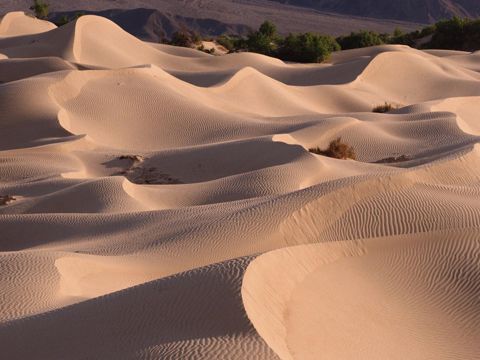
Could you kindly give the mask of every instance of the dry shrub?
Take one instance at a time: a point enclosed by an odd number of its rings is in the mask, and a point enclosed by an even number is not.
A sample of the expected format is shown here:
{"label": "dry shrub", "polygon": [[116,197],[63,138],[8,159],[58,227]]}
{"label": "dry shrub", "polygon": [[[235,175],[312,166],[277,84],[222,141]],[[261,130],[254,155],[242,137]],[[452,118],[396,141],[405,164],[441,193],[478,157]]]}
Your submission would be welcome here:
{"label": "dry shrub", "polygon": [[385,102],[385,104],[376,106],[372,109],[372,112],[377,113],[386,113],[394,109],[394,107],[392,104]]}
{"label": "dry shrub", "polygon": [[309,151],[316,154],[325,156],[333,158],[346,160],[347,159],[351,159],[355,160],[356,156],[355,152],[353,148],[347,144],[342,142],[341,137],[331,141],[327,149],[321,149],[318,147],[309,149]]}

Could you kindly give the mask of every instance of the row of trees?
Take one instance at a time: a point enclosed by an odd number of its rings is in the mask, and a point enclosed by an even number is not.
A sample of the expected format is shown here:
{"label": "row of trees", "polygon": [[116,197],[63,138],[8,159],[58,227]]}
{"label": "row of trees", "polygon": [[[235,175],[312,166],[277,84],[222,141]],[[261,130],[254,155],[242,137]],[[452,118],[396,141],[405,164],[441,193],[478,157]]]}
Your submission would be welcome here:
{"label": "row of trees", "polygon": [[435,26],[431,41],[427,44],[429,48],[446,49],[450,49],[468,51],[475,51],[480,49],[480,19],[473,20],[469,19],[463,19],[456,17],[454,19],[438,22]]}
{"label": "row of trees", "polygon": [[[246,51],[258,53],[279,58],[286,61],[303,62],[321,62],[328,58],[331,52],[340,50],[340,47],[333,37],[310,33],[292,34],[282,38],[277,32],[276,26],[271,22],[265,21],[258,30],[250,33],[247,37],[231,36],[224,35],[217,37],[216,41],[221,45],[231,52]],[[201,38],[197,34],[187,31],[173,33],[171,40],[166,42],[173,45],[191,47],[198,47]]]}
{"label": "row of trees", "polygon": [[449,20],[444,20],[419,30],[406,33],[397,28],[392,34],[384,33],[377,33],[373,31],[363,31],[353,32],[348,35],[338,37],[335,39],[330,36],[311,33],[291,34],[285,37],[279,36],[275,25],[268,21],[264,22],[257,31],[250,33],[246,38],[226,36],[221,36],[216,40],[230,51],[250,51],[277,57],[283,60],[299,62],[321,62],[328,58],[332,51],[360,48],[385,44],[400,44],[418,48],[432,48],[471,51],[480,50],[480,19],[463,19],[455,17]]}
{"label": "row of trees", "polygon": [[416,31],[405,33],[398,29],[392,34],[380,34],[370,31],[363,31],[340,37],[336,39],[342,49],[348,49],[385,44],[402,44],[417,48],[447,49],[454,50],[475,51],[480,49],[480,19],[465,19],[454,17],[452,19],[439,21],[435,24],[428,26]]}
{"label": "row of trees", "polygon": [[340,47],[333,37],[325,35],[310,33],[290,34],[285,37],[280,36],[275,25],[271,22],[265,21],[258,30],[250,33],[246,38],[238,37],[221,36],[216,40],[230,51],[249,51],[279,58],[286,61],[303,62],[321,62],[327,59],[331,52],[340,50]]}

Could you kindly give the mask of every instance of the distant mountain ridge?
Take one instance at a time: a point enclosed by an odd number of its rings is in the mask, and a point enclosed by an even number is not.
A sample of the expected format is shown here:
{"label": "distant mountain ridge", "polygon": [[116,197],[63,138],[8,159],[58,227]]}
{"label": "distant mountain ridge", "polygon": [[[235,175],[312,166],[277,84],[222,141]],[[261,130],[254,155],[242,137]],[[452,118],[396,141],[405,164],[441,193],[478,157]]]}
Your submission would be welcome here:
{"label": "distant mountain ridge", "polygon": [[200,18],[186,17],[153,9],[137,8],[139,9],[117,9],[98,11],[85,11],[81,10],[61,12],[54,12],[49,17],[49,21],[58,22],[63,16],[72,19],[79,14],[92,14],[108,18],[133,35],[145,41],[158,42],[165,39],[170,39],[174,32],[184,30],[193,31],[203,36],[216,36],[227,33],[245,35],[251,28],[242,24],[232,24],[209,18]]}
{"label": "distant mountain ridge", "polygon": [[[310,31],[335,35],[340,35],[361,29],[365,29],[381,32],[391,32],[396,28],[402,28],[405,32],[421,28],[423,24],[417,22],[392,20],[377,18],[369,18],[318,11],[308,7],[294,6],[269,0],[130,0],[46,0],[50,5],[50,12],[58,15],[79,12],[100,14],[112,20],[131,33],[145,40],[155,41],[184,26],[197,31],[204,36],[215,35],[224,27],[225,33],[242,34],[246,27],[257,29],[260,24],[266,20],[270,20],[276,24],[280,33],[284,34]],[[0,0],[0,15],[12,11],[28,11],[34,0]],[[133,21],[127,18],[132,17]]]}
{"label": "distant mountain ridge", "polygon": [[383,19],[390,19],[423,23],[431,23],[446,18],[450,18],[454,16],[467,17],[476,17],[480,16],[480,0],[370,0],[269,0],[279,3],[306,7],[321,11],[326,11],[340,14]]}

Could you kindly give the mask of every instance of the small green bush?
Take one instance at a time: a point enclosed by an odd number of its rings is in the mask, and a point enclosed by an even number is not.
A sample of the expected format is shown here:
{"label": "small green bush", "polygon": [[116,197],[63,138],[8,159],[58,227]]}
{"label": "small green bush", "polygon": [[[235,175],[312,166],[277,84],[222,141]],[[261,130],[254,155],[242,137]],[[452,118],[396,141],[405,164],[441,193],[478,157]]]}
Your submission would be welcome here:
{"label": "small green bush", "polygon": [[431,35],[435,32],[435,25],[432,25],[425,27],[421,30],[417,30],[409,33],[404,33],[400,31],[394,31],[393,35],[385,34],[387,35],[384,41],[385,43],[394,44],[407,45],[413,47],[418,47],[418,43],[423,39]]}
{"label": "small green bush", "polygon": [[40,19],[45,19],[48,17],[49,11],[49,7],[50,5],[41,0],[34,0],[34,4],[29,9],[34,11],[36,17]]}
{"label": "small green bush", "polygon": [[233,51],[235,47],[234,39],[233,39],[226,35],[220,35],[216,40],[218,44],[222,46],[229,51]]}
{"label": "small green bush", "polygon": [[342,50],[346,50],[350,49],[361,48],[372,46],[381,45],[384,43],[380,34],[372,31],[361,31],[357,32],[353,32],[346,36],[341,36],[336,39]]}
{"label": "small green bush", "polygon": [[277,55],[281,60],[306,63],[314,63],[321,62],[327,59],[333,51],[340,50],[340,47],[333,37],[309,33],[304,33],[302,34],[289,34],[282,42],[278,50]]}
{"label": "small green bush", "polygon": [[245,42],[246,48],[250,51],[266,55],[273,55],[277,47],[277,40],[278,40],[276,27],[272,22],[266,21],[261,24],[258,31],[252,32],[249,34]]}
{"label": "small green bush", "polygon": [[275,24],[267,20],[268,21],[264,21],[260,26],[258,31],[259,33],[268,37],[272,39],[276,36],[277,32],[277,29]]}
{"label": "small green bush", "polygon": [[76,12],[73,17],[69,17],[69,16],[65,14],[63,15],[55,21],[54,22],[58,27],[63,26],[73,21],[75,21],[79,19],[81,17],[85,15],[85,13],[81,12]]}
{"label": "small green bush", "polygon": [[183,31],[177,31],[172,34],[171,41],[169,42],[171,45],[183,47],[192,47],[197,44],[201,42],[201,37],[197,34],[193,32]]}
{"label": "small green bush", "polygon": [[58,27],[63,26],[69,23],[70,22],[70,18],[66,15],[62,15],[55,23]]}
{"label": "small green bush", "polygon": [[309,149],[309,151],[316,154],[325,156],[333,158],[346,160],[347,159],[351,159],[355,160],[356,156],[355,152],[353,148],[347,144],[342,142],[341,137],[336,138],[338,139],[331,141],[327,149],[321,149],[318,147]]}

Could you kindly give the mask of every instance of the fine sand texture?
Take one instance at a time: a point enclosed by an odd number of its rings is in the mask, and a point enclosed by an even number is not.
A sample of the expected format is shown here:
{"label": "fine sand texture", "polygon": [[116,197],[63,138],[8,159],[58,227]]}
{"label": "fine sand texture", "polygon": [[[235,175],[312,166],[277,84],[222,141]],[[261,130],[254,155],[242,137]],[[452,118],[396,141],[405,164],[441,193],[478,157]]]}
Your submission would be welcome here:
{"label": "fine sand texture", "polygon": [[[421,51],[404,46],[382,46],[334,53],[326,64],[290,64],[251,52],[214,56],[196,50],[144,43],[102,17],[87,16],[61,27],[17,13],[9,13],[0,21],[0,359],[127,359],[480,359],[480,53]],[[355,150],[356,159],[342,160],[312,153],[309,148],[325,148],[338,136]],[[394,106],[389,113],[374,113],[371,109],[386,102]]]}

